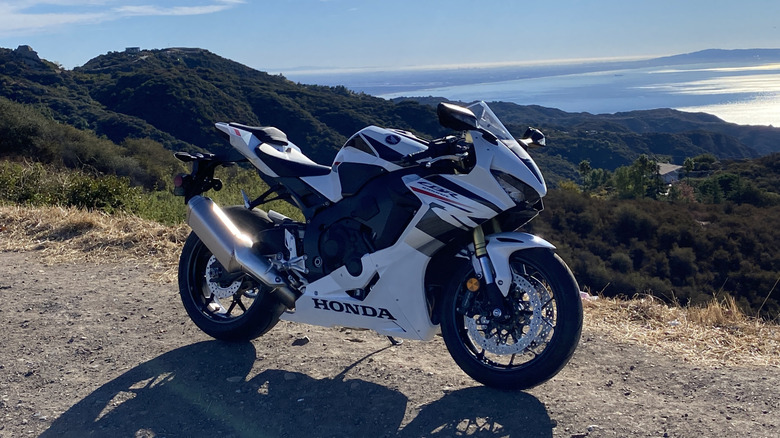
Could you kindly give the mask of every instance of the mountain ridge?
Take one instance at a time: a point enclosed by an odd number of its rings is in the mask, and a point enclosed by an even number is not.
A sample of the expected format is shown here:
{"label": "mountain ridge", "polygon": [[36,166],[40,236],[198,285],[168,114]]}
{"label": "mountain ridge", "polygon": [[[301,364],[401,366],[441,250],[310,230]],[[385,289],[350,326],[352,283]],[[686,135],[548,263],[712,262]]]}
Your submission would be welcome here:
{"label": "mountain ridge", "polygon": [[[213,129],[213,122],[225,121],[274,126],[281,129],[315,161],[328,165],[343,142],[360,128],[373,124],[409,130],[429,139],[447,133],[438,125],[433,105],[444,98],[424,98],[388,100],[353,91],[343,86],[310,85],[293,82],[285,77],[256,70],[203,49],[179,48],[115,52],[99,55],[73,70],[66,70],[25,50],[0,49],[0,96],[33,106],[54,120],[96,133],[118,143],[130,138],[151,138],[171,150],[218,150],[229,147]],[[710,115],[686,113],[668,109],[636,111],[608,114],[572,113],[540,106],[498,102],[490,104],[513,132],[523,132],[528,125],[544,128],[553,147],[538,153],[539,160],[549,165],[553,181],[561,178],[578,179],[576,164],[583,158],[611,169],[628,164],[641,154],[656,155],[681,163],[684,154],[712,153],[721,158],[737,159],[754,157],[780,151],[780,128],[733,125]],[[780,56],[780,49],[768,52]]]}

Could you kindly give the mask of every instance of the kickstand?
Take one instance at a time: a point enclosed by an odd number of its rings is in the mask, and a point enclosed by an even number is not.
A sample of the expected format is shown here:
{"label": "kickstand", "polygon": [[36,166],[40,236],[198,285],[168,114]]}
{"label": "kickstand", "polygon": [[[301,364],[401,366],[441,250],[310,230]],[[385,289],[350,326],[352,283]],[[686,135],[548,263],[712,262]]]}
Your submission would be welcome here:
{"label": "kickstand", "polygon": [[403,343],[403,339],[398,340],[393,337],[388,335],[387,337],[393,346],[397,345],[401,345]]}

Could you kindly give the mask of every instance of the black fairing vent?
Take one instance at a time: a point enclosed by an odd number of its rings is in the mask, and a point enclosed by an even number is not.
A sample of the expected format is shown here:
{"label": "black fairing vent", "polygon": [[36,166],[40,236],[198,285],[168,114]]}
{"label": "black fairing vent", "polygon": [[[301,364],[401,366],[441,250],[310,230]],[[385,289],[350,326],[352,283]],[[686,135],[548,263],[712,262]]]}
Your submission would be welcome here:
{"label": "black fairing vent", "polygon": [[421,203],[408,189],[400,178],[392,174],[387,174],[369,180],[354,196],[346,197],[339,202],[317,212],[307,227],[316,232],[307,232],[304,238],[305,253],[309,256],[306,262],[312,276],[308,279],[312,281],[343,266],[353,275],[360,275],[362,268],[360,261],[363,255],[381,250],[394,244],[412,220]]}
{"label": "black fairing vent", "polygon": [[[486,233],[490,232],[509,231],[514,231],[520,228],[529,222],[539,214],[544,209],[542,200],[537,198],[537,201],[533,204],[523,203],[501,213],[495,218],[500,227],[498,230],[486,230]],[[490,225],[490,222],[485,223]]]}

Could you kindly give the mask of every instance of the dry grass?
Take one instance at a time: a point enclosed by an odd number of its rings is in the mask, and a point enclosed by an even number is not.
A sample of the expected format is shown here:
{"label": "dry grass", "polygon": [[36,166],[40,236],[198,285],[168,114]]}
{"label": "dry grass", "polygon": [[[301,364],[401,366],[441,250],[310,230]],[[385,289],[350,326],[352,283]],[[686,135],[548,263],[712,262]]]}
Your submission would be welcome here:
{"label": "dry grass", "polygon": [[[740,311],[733,299],[714,300],[705,308],[689,308],[667,305],[650,296],[624,300],[599,298],[584,301],[586,330],[597,332],[620,342],[643,345],[650,350],[685,361],[710,366],[780,366],[780,326],[763,322],[746,316]],[[172,227],[130,216],[93,213],[71,208],[0,206],[0,251],[36,251],[47,263],[78,262],[151,264],[160,274],[158,279],[162,281],[175,281],[178,254],[190,229],[185,225]]]}
{"label": "dry grass", "polygon": [[610,336],[619,341],[644,346],[650,350],[688,362],[711,366],[780,366],[780,326],[745,316],[731,296],[721,300],[713,299],[705,308],[673,306],[668,305],[651,296],[624,300],[600,298],[585,301],[585,326],[591,329]]}
{"label": "dry grass", "polygon": [[185,224],[173,227],[127,215],[110,215],[80,210],[75,208],[0,206],[0,251],[37,251],[44,263],[79,262],[126,262],[151,265],[160,273],[158,279],[168,281],[175,279],[178,254],[190,230]]}

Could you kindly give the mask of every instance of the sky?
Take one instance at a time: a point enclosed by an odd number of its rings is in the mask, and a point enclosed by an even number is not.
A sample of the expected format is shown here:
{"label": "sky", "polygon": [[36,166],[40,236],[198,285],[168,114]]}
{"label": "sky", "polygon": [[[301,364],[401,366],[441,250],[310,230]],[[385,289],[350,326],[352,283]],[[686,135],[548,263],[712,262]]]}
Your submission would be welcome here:
{"label": "sky", "polygon": [[686,53],[709,48],[780,48],[780,0],[549,0],[545,1],[451,0],[269,0],[252,2],[243,0],[136,0],[119,2],[111,0],[0,0],[0,47],[14,49],[20,45],[30,45],[43,58],[72,69],[101,54],[133,47],[156,49],[171,47],[199,47],[262,71],[275,73],[320,68],[393,69],[425,66],[547,62],[555,60],[650,57]]}

